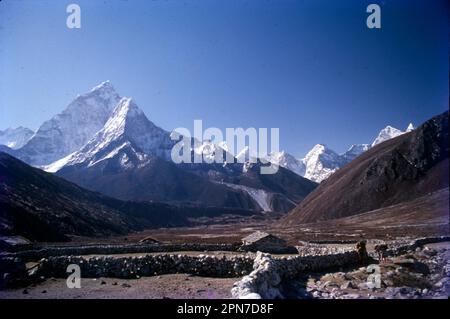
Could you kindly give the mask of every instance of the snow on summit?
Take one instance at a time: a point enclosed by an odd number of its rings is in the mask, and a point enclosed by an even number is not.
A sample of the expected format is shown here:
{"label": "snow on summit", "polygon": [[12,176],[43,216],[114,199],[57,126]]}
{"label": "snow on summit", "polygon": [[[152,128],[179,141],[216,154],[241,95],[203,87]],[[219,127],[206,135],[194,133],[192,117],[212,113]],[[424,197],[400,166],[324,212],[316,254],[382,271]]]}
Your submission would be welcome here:
{"label": "snow on summit", "polygon": [[335,152],[323,144],[316,144],[313,148],[305,157],[302,161],[305,163],[306,167],[305,177],[309,179],[314,181],[319,182],[327,178],[338,169],[342,166],[343,162],[339,155]]}
{"label": "snow on summit", "polygon": [[27,128],[21,126],[16,128],[9,128],[3,131],[0,130],[0,144],[5,145],[12,149],[18,149],[27,143],[34,133],[33,131]]}
{"label": "snow on summit", "polygon": [[376,138],[371,145],[373,147],[376,145],[388,140],[396,137],[409,132],[415,129],[413,124],[409,122],[409,124],[405,131],[402,131],[389,125],[382,129]]}
{"label": "snow on summit", "polygon": [[298,159],[284,151],[273,153],[269,156],[269,161],[288,169],[301,176],[319,183],[327,178],[337,170],[353,160],[360,155],[374,146],[385,141],[411,131],[415,129],[411,122],[404,132],[391,126],[387,126],[381,130],[377,137],[372,144],[353,144],[345,153],[338,154],[323,144],[317,144],[308,152],[304,158]]}
{"label": "snow on summit", "polygon": [[136,165],[147,160],[147,155],[156,155],[165,158],[170,157],[170,150],[173,145],[168,132],[158,127],[148,120],[144,113],[131,98],[124,97],[119,102],[108,119],[103,127],[78,151],[73,153],[62,161],[57,161],[51,165],[46,167],[46,170],[55,172],[63,167],[78,164],[82,164],[88,166],[94,165],[104,160],[118,156],[137,159]]}
{"label": "snow on summit", "polygon": [[270,154],[268,160],[272,163],[276,164],[280,166],[288,169],[301,176],[305,176],[306,167],[305,163],[300,159],[295,158],[294,156],[284,151],[280,151],[282,152],[274,152]]}
{"label": "snow on summit", "polygon": [[110,116],[112,111],[120,100],[119,95],[108,80],[95,87],[87,93],[78,96],[61,112],[42,124],[32,138],[18,151],[17,156],[21,159],[30,164],[36,166],[40,166],[47,165],[66,156],[82,147],[96,132],[102,128]]}
{"label": "snow on summit", "polygon": [[403,134],[404,132],[391,126],[387,126],[383,129],[382,129],[376,138],[371,145],[372,147],[385,141]]}
{"label": "snow on summit", "polygon": [[[0,143],[17,148],[14,155],[32,165],[41,167],[50,172],[55,172],[66,166],[78,164],[89,166],[94,165],[105,159],[121,156],[122,162],[131,167],[141,161],[146,161],[149,155],[157,156],[169,161],[171,150],[175,142],[170,139],[170,133],[160,128],[150,121],[132,98],[122,97],[117,93],[111,82],[107,80],[94,87],[87,92],[78,96],[61,112],[42,124],[34,135],[28,132],[26,137],[17,142],[3,141],[1,135],[5,133],[0,131]],[[320,182],[326,179],[338,169],[372,147],[389,139],[414,130],[412,122],[404,132],[391,126],[386,126],[371,144],[354,144],[344,153],[338,154],[323,144],[317,144],[308,152],[304,158],[297,158],[284,151],[272,153],[266,158],[271,162],[290,170],[295,173],[316,182]],[[204,140],[202,145],[194,148],[194,152],[213,157],[217,149],[228,151],[227,145]],[[250,153],[249,148],[245,147],[236,155],[236,159],[244,162],[258,156]]]}
{"label": "snow on summit", "polygon": [[406,132],[409,132],[414,130],[415,128],[413,124],[411,123],[409,123],[408,128],[407,126]]}

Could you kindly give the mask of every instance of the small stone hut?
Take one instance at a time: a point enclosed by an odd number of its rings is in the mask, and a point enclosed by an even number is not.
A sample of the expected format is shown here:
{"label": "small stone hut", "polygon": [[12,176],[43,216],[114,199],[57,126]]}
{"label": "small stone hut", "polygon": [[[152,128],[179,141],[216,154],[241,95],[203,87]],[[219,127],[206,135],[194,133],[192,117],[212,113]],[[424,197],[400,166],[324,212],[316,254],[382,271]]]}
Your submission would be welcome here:
{"label": "small stone hut", "polygon": [[161,244],[161,242],[150,236],[148,236],[140,240],[139,241],[140,244]]}
{"label": "small stone hut", "polygon": [[285,240],[268,233],[260,231],[256,231],[242,239],[242,244],[239,250],[244,251],[249,251],[254,252],[259,251],[268,253],[283,254],[294,254],[298,253],[297,249],[293,246],[289,246]]}
{"label": "small stone hut", "polygon": [[32,245],[31,241],[30,241],[24,237],[20,236],[0,236],[0,250],[11,251],[16,251],[18,250],[30,248]]}

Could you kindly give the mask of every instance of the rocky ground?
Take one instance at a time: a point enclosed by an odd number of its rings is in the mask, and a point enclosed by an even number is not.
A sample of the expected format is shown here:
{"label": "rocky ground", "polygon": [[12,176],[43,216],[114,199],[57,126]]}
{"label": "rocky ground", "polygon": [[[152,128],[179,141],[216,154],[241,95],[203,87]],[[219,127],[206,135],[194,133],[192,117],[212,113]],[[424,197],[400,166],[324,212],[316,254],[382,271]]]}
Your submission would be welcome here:
{"label": "rocky ground", "polygon": [[380,298],[391,299],[448,298],[450,294],[450,242],[434,244],[429,244],[405,255],[389,258],[379,265],[380,283],[380,288],[373,287],[368,280],[370,268],[364,267],[332,273],[310,274],[291,282],[284,287],[286,295],[290,298],[335,299],[376,299]]}
{"label": "rocky ground", "polygon": [[50,278],[40,283],[29,286],[24,288],[12,289],[0,291],[0,299],[78,299],[82,298],[93,299],[119,298],[134,299],[159,299],[163,298],[178,299],[224,299],[231,298],[230,291],[234,282],[239,278],[211,278],[194,276],[183,274],[168,275],[156,276],[130,280],[126,280],[114,278],[108,278],[82,279],[81,284],[81,288],[68,289],[65,279]]}
{"label": "rocky ground", "polygon": [[[440,243],[428,244],[395,257],[390,257],[384,262],[370,266],[379,266],[380,287],[371,287],[368,279],[371,274],[367,267],[348,269],[339,269],[339,271],[327,273],[309,273],[302,277],[281,285],[283,297],[292,298],[319,299],[348,299],[385,298],[389,299],[448,298],[450,294],[450,241]],[[25,287],[5,290],[0,290],[0,299],[15,298],[189,298],[231,298],[231,287],[242,278],[220,278],[204,277],[182,274],[167,274],[135,279],[101,278],[82,279],[81,289],[68,289],[65,279],[49,278]],[[300,255],[316,255],[340,253],[354,249],[354,244],[306,244],[300,248]],[[243,254],[225,251],[213,251],[206,253],[210,256],[227,259],[242,256],[255,257],[252,253]],[[178,252],[188,256],[202,256],[205,252]],[[116,258],[137,257],[142,254],[111,255]],[[372,239],[367,246],[369,253],[373,252],[373,246],[379,242]],[[403,245],[405,241],[390,242],[390,246]],[[98,255],[86,255],[86,259],[103,257]],[[148,253],[153,256],[166,253]],[[278,255],[273,258],[283,258],[286,256]],[[34,263],[28,263],[29,268]]]}

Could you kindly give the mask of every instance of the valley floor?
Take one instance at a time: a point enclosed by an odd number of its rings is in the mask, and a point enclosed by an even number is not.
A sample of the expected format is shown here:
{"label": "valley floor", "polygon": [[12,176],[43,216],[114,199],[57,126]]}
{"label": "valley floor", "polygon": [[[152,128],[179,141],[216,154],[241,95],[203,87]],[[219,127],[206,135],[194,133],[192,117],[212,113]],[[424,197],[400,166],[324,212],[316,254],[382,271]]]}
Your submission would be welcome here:
{"label": "valley floor", "polygon": [[[202,220],[194,227],[154,229],[129,234],[124,236],[97,238],[86,238],[78,237],[67,243],[39,243],[34,249],[49,247],[114,244],[122,245],[137,244],[142,240],[150,237],[163,244],[181,244],[185,243],[206,244],[240,244],[242,238],[258,230],[265,231],[285,239],[292,245],[299,246],[300,255],[331,254],[355,249],[356,241],[368,240],[367,248],[370,253],[375,245],[385,241],[389,246],[397,241],[408,242],[412,239],[423,237],[448,236],[449,232],[448,213],[448,190],[432,195],[433,203],[413,202],[406,205],[396,205],[366,214],[312,224],[281,226],[272,219],[247,218],[243,219],[223,215],[220,219]],[[380,289],[370,289],[367,285],[367,268],[349,269],[331,273],[315,274],[305,274],[305,278],[298,278],[285,287],[285,296],[293,298],[447,298],[450,294],[450,243],[430,244],[391,259],[386,263],[380,265],[382,285]],[[218,278],[202,277],[183,274],[172,274],[132,279],[103,278],[91,279],[82,279],[82,289],[71,289],[67,288],[65,279],[47,278],[41,282],[25,287],[0,291],[0,299],[13,298],[231,298],[231,287],[241,278]],[[190,256],[201,256],[205,251],[181,251],[166,253],[135,253],[114,255],[118,257],[128,256],[133,257],[149,254],[180,254]],[[217,257],[231,258],[246,253],[225,251],[209,251],[205,254]]]}
{"label": "valley floor", "polygon": [[194,276],[187,274],[175,274],[171,275],[165,275],[135,279],[97,278],[81,279],[81,288],[68,288],[66,284],[66,279],[54,278],[50,278],[40,283],[23,288],[18,289],[0,290],[0,299],[94,299],[159,299],[163,298],[178,299],[226,299],[231,298],[231,289],[233,285],[240,278],[214,278]]}
{"label": "valley floor", "polygon": [[390,241],[399,238],[411,238],[449,236],[449,190],[446,188],[415,200],[348,217],[307,224],[293,225],[280,223],[280,216],[244,216],[227,215],[212,217],[203,217],[190,220],[195,226],[152,229],[136,232],[123,236],[104,237],[100,238],[84,237],[72,237],[69,243],[42,243],[42,246],[56,246],[94,244],[127,244],[136,243],[145,238],[150,237],[162,243],[171,244],[189,243],[222,244],[241,243],[241,239],[256,231],[265,231],[285,239],[292,245],[298,245],[300,241],[335,241],[356,242],[360,240],[374,239]]}

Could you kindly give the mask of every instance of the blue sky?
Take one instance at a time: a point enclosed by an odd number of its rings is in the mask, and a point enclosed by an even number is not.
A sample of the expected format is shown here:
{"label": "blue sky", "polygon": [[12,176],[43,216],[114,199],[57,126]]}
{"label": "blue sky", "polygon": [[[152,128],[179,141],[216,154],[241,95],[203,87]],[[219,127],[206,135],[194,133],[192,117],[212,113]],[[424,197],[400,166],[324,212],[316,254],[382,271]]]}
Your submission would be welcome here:
{"label": "blue sky", "polygon": [[[167,0],[163,1],[131,0],[104,1],[2,0],[0,7],[0,128],[22,125],[36,129],[42,122],[63,109],[75,96],[109,78],[121,95],[132,97],[154,123],[168,130],[181,126],[191,128],[195,119],[203,119],[204,126],[229,127],[280,127],[281,148],[301,157],[316,143],[325,143],[340,153],[353,143],[371,142],[379,130],[389,124],[404,130],[409,122],[417,124],[448,108],[448,8],[445,1],[323,1],[313,0],[293,1],[281,0],[215,1]],[[381,7],[382,28],[377,30],[366,28],[366,8],[369,3],[378,3]],[[82,10],[82,29],[66,28],[66,6],[74,1]]]}

